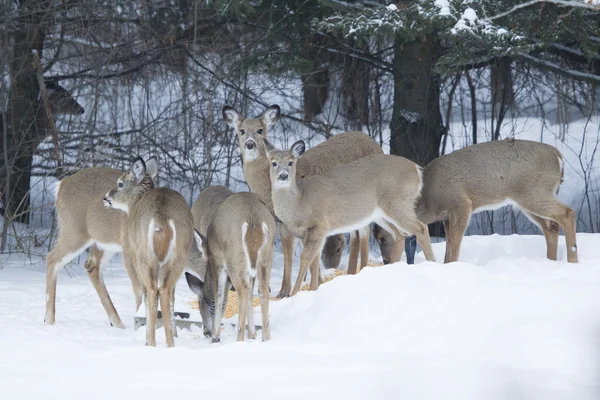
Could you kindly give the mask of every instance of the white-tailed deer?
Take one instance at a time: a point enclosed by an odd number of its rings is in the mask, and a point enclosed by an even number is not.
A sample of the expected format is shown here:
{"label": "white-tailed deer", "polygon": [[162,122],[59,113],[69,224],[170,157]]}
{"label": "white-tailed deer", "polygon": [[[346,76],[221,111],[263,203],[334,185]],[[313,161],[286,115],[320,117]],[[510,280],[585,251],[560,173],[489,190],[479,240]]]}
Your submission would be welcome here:
{"label": "white-tailed deer", "polygon": [[[401,242],[406,235],[416,234],[418,242],[424,250],[427,260],[435,261],[431,246],[427,226],[417,219],[415,207],[422,188],[421,169],[416,164],[402,157],[390,155],[372,155],[341,166],[321,175],[312,175],[297,182],[296,163],[304,152],[305,146],[303,141],[298,141],[287,151],[276,150],[269,142],[265,141],[268,156],[271,164],[270,173],[272,188],[272,197],[275,215],[296,235],[303,239],[304,248],[302,252],[299,277],[304,276],[309,266],[315,269],[313,261],[322,248],[326,237],[331,235],[354,231],[375,222],[394,234],[397,242]],[[310,290],[316,290],[318,286],[317,271],[312,270]],[[292,295],[299,291],[302,279],[297,279]],[[393,255],[394,262],[400,259],[400,254],[397,250]]]}
{"label": "white-tailed deer", "polygon": [[[557,248],[560,225],[565,233],[568,262],[578,262],[575,212],[555,198],[564,177],[563,158],[559,151],[551,145],[525,140],[506,139],[469,146],[438,158],[424,168],[422,196],[417,207],[417,214],[420,220],[427,224],[444,220],[446,239],[445,263],[457,261],[463,236],[473,213],[485,210],[493,210],[508,204],[520,208],[527,217],[543,231],[547,245],[547,258],[557,260]],[[384,260],[392,252],[388,233],[374,228],[374,235],[379,243]]]}
{"label": "white-tailed deer", "polygon": [[132,164],[130,171],[124,173],[116,181],[116,185],[103,197],[104,205],[125,211],[127,216],[123,240],[123,252],[131,262],[142,285],[143,296],[146,307],[146,345],[156,346],[155,333],[159,298],[164,324],[167,346],[173,348],[176,332],[173,317],[175,286],[188,261],[194,234],[191,210],[182,195],[175,191],[167,188],[155,188],[151,177],[156,175],[158,167],[156,160],[151,158],[146,164],[139,156]]}
{"label": "white-tailed deer", "polygon": [[[0,214],[4,215],[4,208],[10,203],[10,212],[17,220],[24,222],[28,220],[27,214],[21,215],[23,211],[28,210],[29,200],[29,173],[22,173],[23,164],[15,168],[11,177],[11,184],[9,190],[10,202],[6,200],[6,175],[3,171],[0,175],[0,197],[3,203],[0,207]],[[14,164],[26,161],[23,159],[19,159],[17,155],[10,156],[12,149],[19,148],[26,146],[32,148],[27,152],[20,151],[24,154],[35,151],[38,145],[50,134],[48,116],[42,102],[38,100],[35,105],[34,116],[35,128],[29,132],[32,136],[13,135],[7,138],[9,160],[4,160],[4,155],[0,160],[0,171],[11,166],[3,165],[7,161]],[[49,109],[54,118],[66,115],[79,115],[84,113],[84,109],[71,95],[67,90],[53,82],[46,82],[46,89]],[[4,121],[7,116],[0,111],[0,149],[4,148]],[[1,149],[0,153],[5,154]]]}
{"label": "white-tailed deer", "polygon": [[[57,276],[61,268],[91,246],[90,253],[84,265],[112,325],[116,327],[124,327],[106,289],[102,276],[102,267],[117,252],[121,252],[124,225],[127,217],[124,211],[106,208],[103,204],[102,198],[122,174],[119,170],[107,168],[87,168],[59,181],[55,204],[58,224],[58,235],[55,245],[46,258],[47,269],[46,286],[46,307],[45,322],[53,325],[55,321],[55,307]],[[141,287],[130,261],[125,257],[124,264],[131,279],[136,301],[136,310],[141,303]]]}
{"label": "white-tailed deer", "polygon": [[[269,176],[270,164],[266,155],[264,141],[267,137],[268,128],[280,118],[280,108],[275,104],[266,109],[259,118],[244,118],[233,108],[226,105],[223,109],[223,117],[225,122],[236,131],[243,160],[244,175],[251,191],[256,194],[273,211],[271,196],[271,184]],[[346,132],[335,136],[306,151],[305,155],[299,160],[296,172],[296,179],[300,180],[308,176],[324,173],[336,167],[373,154],[382,154],[381,148],[372,138],[361,132]],[[276,297],[284,297],[289,295],[291,287],[292,261],[295,237],[283,224],[278,224],[284,257],[284,273],[281,290]],[[329,263],[328,267],[337,267],[346,241],[342,235],[327,238],[327,253],[322,255],[324,260]],[[359,245],[361,250],[361,266],[365,266],[368,261],[368,246],[369,230],[363,230],[362,234],[357,234],[360,239],[360,245],[356,239],[351,241],[352,246],[351,252],[358,252]],[[355,256],[348,265],[348,273],[356,273],[358,269]],[[318,268],[318,258],[315,262]]]}
{"label": "white-tailed deer", "polygon": [[262,340],[270,340],[268,307],[269,303],[269,283],[272,265],[275,230],[275,223],[271,212],[255,194],[247,192],[230,194],[220,202],[218,197],[227,193],[216,193],[208,187],[209,194],[218,198],[212,204],[212,210],[205,210],[203,214],[212,216],[202,219],[201,227],[206,230],[206,236],[196,235],[197,244],[208,260],[204,282],[186,272],[186,279],[191,290],[198,295],[205,336],[211,337],[212,342],[219,342],[221,321],[230,284],[232,283],[237,293],[239,307],[237,341],[244,341],[246,318],[248,325],[248,337],[252,339],[256,338],[256,329],[254,323],[252,301],[256,277],[258,277],[262,320]]}

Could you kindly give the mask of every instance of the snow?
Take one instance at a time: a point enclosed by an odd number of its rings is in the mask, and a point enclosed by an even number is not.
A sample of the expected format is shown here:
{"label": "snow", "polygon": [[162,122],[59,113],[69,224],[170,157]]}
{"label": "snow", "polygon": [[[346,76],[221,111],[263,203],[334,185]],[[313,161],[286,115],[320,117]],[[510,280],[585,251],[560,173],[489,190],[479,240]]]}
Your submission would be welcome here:
{"label": "snow", "polygon": [[[464,239],[459,262],[446,265],[426,262],[419,253],[415,265],[397,264],[376,268],[367,268],[357,275],[336,278],[315,292],[302,292],[292,298],[270,303],[272,341],[235,343],[235,334],[227,329],[220,344],[209,344],[198,329],[180,331],[175,349],[166,349],[163,330],[157,332],[158,348],[144,347],[144,329],[133,332],[134,309],[130,283],[117,257],[106,269],[103,276],[116,307],[128,329],[109,328],[104,310],[87,278],[80,273],[70,278],[65,271],[60,274],[57,293],[57,321],[55,326],[44,326],[45,278],[43,258],[13,256],[3,259],[0,275],[0,399],[34,399],[49,394],[58,399],[117,399],[178,397],[215,394],[221,397],[264,395],[295,399],[340,397],[347,399],[381,398],[448,399],[593,399],[600,395],[600,248],[600,234],[578,234],[580,264],[566,264],[563,236],[559,243],[559,262],[545,260],[545,242],[543,236],[471,236]],[[277,290],[281,279],[282,257],[276,254],[272,290]],[[177,285],[178,298],[193,298],[183,279]],[[433,245],[437,259],[442,261],[445,247],[443,243]]]}
{"label": "snow", "polygon": [[450,9],[450,5],[448,0],[435,0],[435,4],[440,10],[439,15],[444,16],[451,15]]}
{"label": "snow", "polygon": [[397,11],[398,9],[398,8],[395,4],[391,4],[387,6],[387,10],[392,11]]}

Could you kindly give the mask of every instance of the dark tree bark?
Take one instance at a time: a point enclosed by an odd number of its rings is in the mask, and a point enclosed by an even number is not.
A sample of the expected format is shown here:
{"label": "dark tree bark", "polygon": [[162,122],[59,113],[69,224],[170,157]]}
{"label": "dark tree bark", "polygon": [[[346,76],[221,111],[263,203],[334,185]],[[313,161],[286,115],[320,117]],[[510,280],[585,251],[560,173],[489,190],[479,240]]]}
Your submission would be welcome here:
{"label": "dark tree bark", "polygon": [[34,152],[43,138],[44,133],[36,130],[36,118],[39,104],[38,99],[39,89],[33,55],[33,49],[41,54],[45,34],[43,28],[43,23],[50,5],[49,1],[40,1],[31,0],[20,2],[20,21],[14,36],[14,54],[10,62],[11,76],[7,121],[8,160],[4,159],[1,167],[8,168],[10,176],[3,200],[6,209],[15,220],[26,223],[29,221],[30,203],[29,199],[31,170]]}
{"label": "dark tree bark", "polygon": [[[390,126],[391,130],[390,149],[391,154],[402,156],[424,166],[439,156],[440,141],[445,131],[442,121],[440,109],[440,83],[437,76],[433,73],[433,68],[440,54],[440,46],[436,38],[430,34],[413,42],[404,44],[397,38],[394,51],[394,101],[392,118]],[[430,226],[430,236],[443,236],[443,230],[441,222]]]}
{"label": "dark tree bark", "polygon": [[323,107],[328,98],[329,90],[329,72],[327,67],[318,65],[318,61],[316,61],[311,71],[302,75],[301,78],[303,87],[304,107],[305,118],[308,122],[312,120],[323,111]]}
{"label": "dark tree bark", "polygon": [[343,112],[346,119],[352,123],[352,129],[361,130],[363,126],[368,124],[369,110],[369,67],[367,63],[350,56],[344,56],[343,63],[342,94]]}
{"label": "dark tree bark", "polygon": [[423,166],[439,156],[440,142],[445,129],[443,125],[440,110],[440,83],[432,70],[440,54],[440,47],[436,38],[428,35],[413,42],[402,44],[400,40],[396,40],[394,60],[394,101],[392,118],[390,126],[391,130],[390,148],[391,154],[405,157]]}

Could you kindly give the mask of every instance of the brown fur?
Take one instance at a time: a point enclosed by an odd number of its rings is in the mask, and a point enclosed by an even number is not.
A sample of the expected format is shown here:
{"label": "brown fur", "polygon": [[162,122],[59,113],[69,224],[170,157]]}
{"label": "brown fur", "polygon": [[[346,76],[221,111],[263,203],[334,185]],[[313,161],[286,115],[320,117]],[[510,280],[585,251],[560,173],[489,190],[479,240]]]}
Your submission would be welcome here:
{"label": "brown fur", "polygon": [[[244,192],[231,194],[219,204],[214,203],[217,209],[210,213],[213,217],[207,230],[207,250],[209,262],[205,279],[206,295],[211,296],[215,303],[214,326],[220,327],[222,313],[221,311],[226,298],[226,282],[217,282],[224,269],[238,294],[240,309],[238,317],[238,340],[244,340],[246,317],[248,323],[249,337],[254,338],[256,334],[254,326],[251,303],[255,280],[258,277],[263,323],[263,340],[268,340],[270,336],[268,312],[270,272],[272,268],[274,239],[276,226],[271,212],[253,193]],[[257,271],[253,278],[248,270],[246,255],[241,240],[245,241],[251,268]],[[220,329],[213,329],[212,334],[213,341],[219,341]],[[242,238],[243,226],[246,222],[247,226],[246,236]],[[263,233],[263,223],[267,229]]]}
{"label": "brown fur", "polygon": [[[446,251],[445,262],[457,261],[459,257],[460,245],[472,213],[478,209],[491,207],[500,204],[507,199],[513,201],[533,223],[540,227],[546,239],[547,245],[547,257],[553,260],[557,259],[558,225],[562,227],[565,233],[567,245],[567,258],[570,263],[578,261],[575,228],[576,224],[574,211],[557,200],[555,196],[564,178],[564,168],[562,168],[562,155],[555,147],[538,142],[513,139],[483,143],[469,146],[434,160],[424,168],[423,180],[424,186],[417,208],[417,214],[420,220],[427,224],[443,220],[446,232]],[[378,239],[386,235],[380,234]]]}
{"label": "brown fur", "polygon": [[[269,208],[273,212],[273,203],[271,197],[271,186],[269,174],[270,166],[265,152],[264,139],[268,137],[268,127],[275,122],[268,118],[267,113],[273,108],[268,108],[263,115],[257,118],[244,118],[232,109],[228,113],[224,111],[224,118],[227,123],[236,130],[244,163],[244,175],[251,191],[257,195]],[[305,155],[298,161],[297,172],[297,180],[305,177],[324,173],[338,166],[372,154],[383,154],[379,145],[367,135],[361,132],[347,132],[336,135],[314,147],[306,151]],[[279,228],[284,256],[284,275],[281,289],[277,297],[283,297],[289,295],[291,287],[291,274],[294,236],[290,231],[280,224]],[[340,257],[337,251],[342,249],[339,244],[345,245],[345,239],[341,234],[337,237],[328,239],[327,252],[322,255],[323,259],[330,260],[330,264],[339,264]],[[255,159],[250,159],[245,144],[249,139],[255,142],[258,155]],[[360,244],[356,243],[363,249],[368,249],[368,236],[360,238]],[[354,264],[348,267],[356,270],[356,262],[354,258]],[[361,256],[361,260],[368,259],[368,250],[367,255]],[[263,134],[257,133],[260,128]]]}
{"label": "brown fur", "polygon": [[[155,331],[159,299],[164,325],[167,347],[173,347],[176,334],[173,312],[175,286],[188,261],[193,238],[193,225],[191,211],[183,196],[176,191],[166,188],[154,188],[152,177],[156,176],[158,169],[158,162],[154,157],[145,162],[138,157],[132,164],[130,170],[119,177],[114,186],[104,197],[103,201],[107,206],[127,209],[127,219],[123,244],[123,255],[132,260],[136,272],[143,285],[144,297],[147,307],[146,344],[150,346],[156,346]],[[150,237],[151,228],[161,232],[160,244],[155,240],[156,232]]]}
{"label": "brown fur", "polygon": [[161,227],[156,229],[153,235],[153,248],[154,252],[159,262],[164,262],[168,254],[171,244],[173,237],[173,232],[170,226],[166,223],[164,223],[155,225]]}
{"label": "brown fur", "polygon": [[[422,184],[418,166],[405,158],[391,155],[371,155],[333,169],[321,175],[310,176],[296,182],[296,161],[300,159],[296,150],[301,143],[297,142],[289,151],[273,150],[269,152],[269,160],[273,166],[270,173],[273,190],[272,197],[276,214],[296,236],[303,238],[304,247],[301,258],[300,272],[292,293],[297,293],[301,285],[301,278],[305,275],[309,265],[315,268],[314,258],[321,251],[326,236],[359,224],[363,227],[372,222],[384,224],[393,232],[399,242],[405,233],[416,233],[419,244],[423,247],[428,260],[434,260],[427,228],[416,218],[415,205],[419,197]],[[319,286],[314,269],[311,273],[311,289],[315,290]],[[289,175],[287,186],[279,187],[279,177],[283,174]],[[373,216],[376,211],[382,211],[392,222]]]}
{"label": "brown fur", "polygon": [[[118,170],[107,168],[87,168],[63,179],[60,184],[55,203],[58,225],[58,237],[54,246],[46,258],[47,272],[46,292],[47,296],[45,322],[52,325],[55,321],[55,304],[57,277],[59,269],[83,252],[87,243],[91,242],[90,255],[84,265],[113,326],[124,327],[107,291],[101,276],[101,263],[109,260],[96,243],[121,246],[126,215],[123,211],[107,208],[102,204],[102,197],[113,185],[122,172]],[[129,260],[124,259],[124,265],[132,281],[137,307],[141,302],[141,288],[135,272]]]}

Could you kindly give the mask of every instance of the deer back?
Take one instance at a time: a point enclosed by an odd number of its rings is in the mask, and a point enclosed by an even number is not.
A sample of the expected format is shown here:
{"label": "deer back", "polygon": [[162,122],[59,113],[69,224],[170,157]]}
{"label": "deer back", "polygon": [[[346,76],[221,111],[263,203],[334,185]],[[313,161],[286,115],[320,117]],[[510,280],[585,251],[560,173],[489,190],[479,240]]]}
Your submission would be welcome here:
{"label": "deer back", "polygon": [[116,244],[120,246],[122,242],[122,231],[125,225],[127,215],[122,211],[105,207],[102,201],[103,196],[114,184],[118,177],[123,173],[119,170],[107,168],[87,168],[61,180],[57,191],[56,202],[58,225],[59,229],[67,231],[73,235],[88,237],[104,244]]}
{"label": "deer back", "polygon": [[524,140],[509,139],[483,143],[469,146],[434,160],[424,168],[424,187],[417,211],[422,222],[429,223],[447,218],[447,211],[456,207],[456,202],[471,201],[473,210],[494,209],[508,202],[516,195],[542,195],[535,188],[543,188],[544,194],[548,192],[556,193],[562,180],[562,156],[555,147],[542,143]]}
{"label": "deer back", "polygon": [[217,186],[211,186],[202,190],[192,205],[192,212],[194,223],[194,228],[199,231],[202,235],[206,236],[207,230],[220,204],[233,193],[228,187],[219,185]]}
{"label": "deer back", "polygon": [[189,253],[193,238],[193,219],[190,208],[182,195],[172,189],[164,188],[156,188],[149,190],[130,207],[127,225],[127,248],[139,255],[153,255],[156,260],[160,262],[173,261],[178,264],[185,265],[189,259]]}
{"label": "deer back", "polygon": [[[272,247],[275,233],[275,223],[271,212],[255,194],[249,192],[233,193],[223,201],[215,213],[207,232],[210,253],[225,257],[227,253],[240,255],[244,253],[242,242],[248,238],[248,252],[256,251],[263,242],[263,223],[267,225],[268,237],[267,246]],[[247,233],[243,239],[243,224],[247,224]],[[255,240],[250,239],[254,237],[253,232],[257,233]]]}

